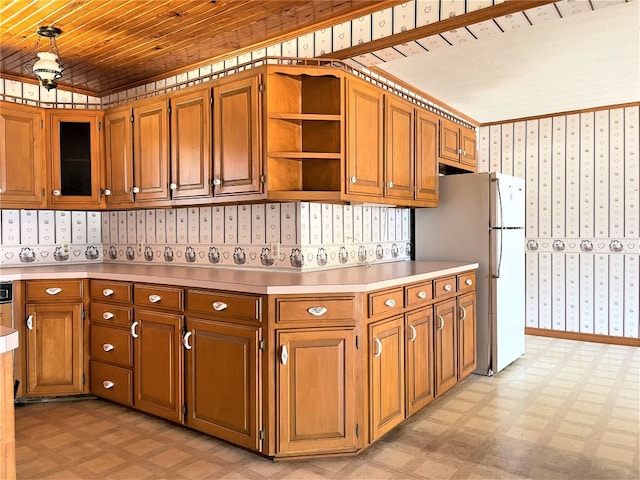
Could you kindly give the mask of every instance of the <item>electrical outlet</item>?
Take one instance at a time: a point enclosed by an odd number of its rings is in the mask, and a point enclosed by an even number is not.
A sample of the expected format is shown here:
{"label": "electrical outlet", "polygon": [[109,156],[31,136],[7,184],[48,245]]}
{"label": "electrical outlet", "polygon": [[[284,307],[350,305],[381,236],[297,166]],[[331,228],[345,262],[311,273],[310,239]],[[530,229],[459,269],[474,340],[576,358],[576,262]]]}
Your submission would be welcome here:
{"label": "electrical outlet", "polygon": [[138,256],[142,256],[144,246],[143,242],[138,242],[137,247],[137,254]]}
{"label": "electrical outlet", "polygon": [[270,248],[271,256],[274,258],[278,258],[280,254],[280,243],[278,242],[271,242],[270,244]]}
{"label": "electrical outlet", "polygon": [[63,254],[68,255],[69,253],[69,245],[68,243],[64,243],[63,245],[62,243],[62,252]]}

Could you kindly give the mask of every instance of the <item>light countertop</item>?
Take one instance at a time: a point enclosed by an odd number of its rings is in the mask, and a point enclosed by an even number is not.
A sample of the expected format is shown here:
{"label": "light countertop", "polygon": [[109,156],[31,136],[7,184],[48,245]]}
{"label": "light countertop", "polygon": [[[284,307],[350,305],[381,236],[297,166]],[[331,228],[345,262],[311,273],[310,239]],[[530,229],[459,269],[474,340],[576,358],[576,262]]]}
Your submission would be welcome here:
{"label": "light countertop", "polygon": [[311,294],[349,292],[364,292],[451,275],[478,268],[478,263],[419,261],[405,261],[312,272],[272,272],[260,270],[182,266],[165,266],[110,264],[106,263],[31,267],[4,267],[0,269],[0,280],[7,281],[45,279],[68,279],[85,278],[153,283],[210,289],[233,290],[261,294]]}
{"label": "light countertop", "polygon": [[19,344],[18,331],[8,327],[0,326],[0,355],[11,351],[17,349]]}

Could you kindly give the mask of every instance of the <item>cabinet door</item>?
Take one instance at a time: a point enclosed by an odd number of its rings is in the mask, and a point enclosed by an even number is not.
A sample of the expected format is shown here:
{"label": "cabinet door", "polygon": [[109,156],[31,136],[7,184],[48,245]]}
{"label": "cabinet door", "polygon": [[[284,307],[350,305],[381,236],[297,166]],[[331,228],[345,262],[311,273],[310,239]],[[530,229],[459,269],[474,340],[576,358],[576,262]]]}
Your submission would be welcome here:
{"label": "cabinet door", "polygon": [[435,319],[435,389],[436,396],[440,395],[452,387],[457,383],[457,353],[456,330],[456,300],[453,299],[436,304],[434,313]]}
{"label": "cabinet door", "polygon": [[183,316],[142,310],[136,310],[134,316],[131,332],[134,337],[134,405],[141,410],[178,422],[182,422],[183,388],[182,376],[183,372],[182,332]]}
{"label": "cabinet door", "polygon": [[476,300],[475,293],[469,293],[458,297],[458,307],[459,311],[458,324],[458,379],[461,380],[473,372],[476,368],[476,361],[477,357],[476,346]]}
{"label": "cabinet door", "polygon": [[108,111],[104,116],[105,130],[105,149],[106,167],[105,192],[107,204],[123,204],[132,203],[134,199],[133,188],[133,148],[132,109],[128,107]]}
{"label": "cabinet door", "polygon": [[70,304],[26,304],[26,311],[27,324],[26,335],[27,367],[27,381],[26,391],[28,395],[71,395],[85,392],[84,377],[83,321],[82,316],[83,307],[82,303]]}
{"label": "cabinet door", "polygon": [[460,158],[461,143],[460,142],[460,130],[458,125],[448,120],[444,120],[440,119],[439,142],[439,156],[440,158],[453,161],[458,162]]}
{"label": "cabinet door", "polygon": [[404,420],[405,416],[404,349],[404,320],[402,315],[369,325],[370,415],[370,441],[374,441],[392,429]]}
{"label": "cabinet door", "polygon": [[78,208],[96,208],[100,206],[102,199],[101,181],[103,174],[100,131],[103,114],[99,112],[88,112],[51,110],[49,114],[51,175],[51,205]]}
{"label": "cabinet door", "polygon": [[212,163],[211,148],[211,88],[204,88],[171,97],[171,195],[173,199],[201,197],[211,196],[211,167]]}
{"label": "cabinet door", "polygon": [[384,197],[409,200],[414,199],[414,106],[409,103],[390,95],[385,95],[385,103],[385,176]]}
{"label": "cabinet door", "polygon": [[263,192],[262,174],[261,99],[259,91],[260,79],[258,75],[229,82],[214,88],[214,143],[215,147],[214,162],[214,196],[246,194],[258,194]]}
{"label": "cabinet door", "polygon": [[461,147],[462,153],[461,157],[461,162],[470,166],[477,167],[477,155],[476,136],[476,132],[473,130],[465,128],[461,128]]}
{"label": "cabinet door", "polygon": [[43,147],[44,115],[42,109],[0,102],[0,207],[5,208],[43,208],[46,204],[45,187],[46,167]]}
{"label": "cabinet door", "polygon": [[186,424],[196,429],[253,450],[260,450],[259,432],[260,428],[259,408],[260,404],[260,358],[258,346],[260,328],[248,326],[232,325],[197,319],[186,318],[186,376],[185,381],[187,404]]}
{"label": "cabinet door", "polygon": [[276,417],[279,422],[277,454],[325,453],[356,451],[355,362],[355,334],[353,329],[336,329],[326,330],[311,330],[282,331],[277,334],[277,359],[278,365],[276,373],[277,408]]}
{"label": "cabinet door", "polygon": [[169,104],[168,99],[164,99],[142,102],[134,108],[134,185],[135,201],[153,201],[160,202],[164,200],[169,200],[169,177],[170,173],[169,154],[169,121],[168,110]]}
{"label": "cabinet door", "polygon": [[379,197],[383,196],[383,95],[378,88],[363,81],[348,78],[347,85],[347,121],[346,194],[365,195]]}
{"label": "cabinet door", "polygon": [[429,206],[437,206],[439,192],[438,169],[438,161],[437,163],[438,152],[437,148],[438,142],[438,118],[434,115],[428,112],[421,110],[416,110],[416,127],[415,178],[416,182],[415,191],[415,199]]}
{"label": "cabinet door", "polygon": [[406,315],[406,357],[405,369],[406,375],[406,402],[407,416],[411,415],[431,402],[435,396],[434,392],[433,345],[433,307],[429,306]]}

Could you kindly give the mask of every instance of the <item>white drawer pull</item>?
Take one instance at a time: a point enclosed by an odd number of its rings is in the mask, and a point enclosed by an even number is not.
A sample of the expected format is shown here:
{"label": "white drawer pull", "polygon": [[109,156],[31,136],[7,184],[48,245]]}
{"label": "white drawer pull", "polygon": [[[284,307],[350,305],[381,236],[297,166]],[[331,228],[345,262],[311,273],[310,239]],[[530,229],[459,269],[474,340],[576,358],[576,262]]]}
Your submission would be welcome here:
{"label": "white drawer pull", "polygon": [[138,324],[138,322],[136,321],[134,321],[131,326],[130,328],[131,336],[134,338],[138,338],[139,335],[135,332],[137,331],[135,330]]}
{"label": "white drawer pull", "polygon": [[377,338],[375,338],[374,341],[377,347],[375,352],[374,353],[374,357],[378,357],[381,355],[382,351],[382,345],[381,341]]}
{"label": "white drawer pull", "polygon": [[102,382],[104,389],[109,389],[113,388],[115,384],[112,381],[106,380]]}
{"label": "white drawer pull", "polygon": [[322,306],[317,306],[315,307],[311,307],[307,309],[308,313],[309,313],[314,316],[321,316],[327,312],[327,308],[326,308]]}
{"label": "white drawer pull", "polygon": [[418,297],[422,299],[426,299],[427,295],[426,291],[419,291],[417,294]]}
{"label": "white drawer pull", "polygon": [[395,299],[391,298],[386,300],[385,300],[384,304],[389,307],[391,308],[395,307],[396,304]]}
{"label": "white drawer pull", "polygon": [[192,347],[189,343],[189,339],[193,332],[189,331],[185,333],[183,339],[183,345],[186,350],[191,350],[192,348]]}
{"label": "white drawer pull", "polygon": [[409,339],[410,342],[414,342],[416,338],[417,334],[415,327],[413,325],[409,325],[409,327],[411,331],[411,336]]}
{"label": "white drawer pull", "polygon": [[29,315],[26,321],[27,328],[30,330],[33,330],[33,315]]}
{"label": "white drawer pull", "polygon": [[437,328],[438,330],[442,330],[444,327],[445,322],[444,318],[440,315],[438,313],[437,317],[439,321],[440,324],[439,325]]}
{"label": "white drawer pull", "polygon": [[450,284],[446,284],[443,288],[444,290],[448,292],[452,291],[452,286]]}
{"label": "white drawer pull", "polygon": [[102,292],[105,297],[108,297],[114,294],[114,291],[111,289],[103,289],[103,291]]}
{"label": "white drawer pull", "polygon": [[472,281],[471,279],[466,279],[465,284],[469,286],[471,286],[473,282]]}
{"label": "white drawer pull", "polygon": [[228,307],[229,306],[225,303],[220,301],[215,301],[217,302],[213,302],[212,305],[213,309],[217,311],[221,311],[227,309]]}
{"label": "white drawer pull", "polygon": [[106,311],[106,312],[103,313],[103,319],[108,320],[113,319],[115,315],[111,312]]}
{"label": "white drawer pull", "polygon": [[461,317],[460,320],[463,321],[466,319],[467,314],[466,309],[462,306],[460,306],[461,313]]}
{"label": "white drawer pull", "polygon": [[148,296],[150,303],[156,303],[160,302],[162,298],[160,295],[152,294]]}
{"label": "white drawer pull", "polygon": [[281,353],[280,358],[281,356],[281,361],[282,365],[287,365],[288,355],[286,344],[281,347]]}
{"label": "white drawer pull", "polygon": [[61,290],[63,289],[56,287],[50,287],[45,290],[46,293],[50,295],[56,295],[63,291]]}
{"label": "white drawer pull", "polygon": [[106,343],[105,342],[102,347],[105,352],[108,352],[114,349],[114,346],[112,344]]}

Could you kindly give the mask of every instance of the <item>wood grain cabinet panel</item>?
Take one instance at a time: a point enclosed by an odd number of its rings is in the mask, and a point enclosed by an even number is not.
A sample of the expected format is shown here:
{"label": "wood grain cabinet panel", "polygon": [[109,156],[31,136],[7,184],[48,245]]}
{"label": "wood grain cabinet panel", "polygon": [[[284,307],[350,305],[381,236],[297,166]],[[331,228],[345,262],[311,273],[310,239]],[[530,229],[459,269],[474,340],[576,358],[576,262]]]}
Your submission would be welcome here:
{"label": "wood grain cabinet panel", "polygon": [[458,361],[456,313],[457,305],[455,298],[434,305],[434,312],[435,324],[434,328],[435,362],[435,392],[437,396],[442,394],[451,388],[457,383],[458,375]]}
{"label": "wood grain cabinet panel", "polygon": [[476,368],[477,359],[476,342],[476,296],[474,291],[460,296],[457,300],[458,304],[458,322],[457,333],[458,337],[457,341],[458,345],[458,380],[460,381],[470,375]]}
{"label": "wood grain cabinet panel", "polygon": [[389,198],[411,201],[414,197],[414,105],[391,95],[385,95],[385,145],[384,196]]}
{"label": "wood grain cabinet panel", "polygon": [[260,450],[260,382],[261,362],[259,352],[259,341],[261,329],[257,327],[227,324],[188,317],[186,321],[187,336],[185,341],[186,365],[185,387],[186,395],[186,412],[185,423],[190,427],[253,450]]}
{"label": "wood grain cabinet panel", "polygon": [[132,204],[134,200],[133,155],[133,111],[131,107],[125,107],[109,110],[105,113],[104,120],[105,127],[104,131],[105,139],[105,190],[106,201],[108,206],[115,204]]}
{"label": "wood grain cabinet panel", "polygon": [[407,314],[405,319],[406,327],[406,344],[405,361],[406,383],[406,415],[410,416],[431,402],[435,396],[434,390],[433,345],[433,307],[429,306]]}
{"label": "wood grain cabinet panel", "polygon": [[355,332],[353,328],[339,329],[320,329],[284,330],[277,333],[277,375],[276,384],[278,429],[277,434],[277,454],[283,456],[298,454],[317,454],[355,451],[357,447],[355,393]]}
{"label": "wood grain cabinet panel", "polygon": [[5,208],[42,208],[46,206],[45,186],[46,174],[44,148],[44,111],[35,107],[19,105],[6,102],[0,102],[0,207]]}
{"label": "wood grain cabinet panel", "polygon": [[419,206],[437,206],[439,195],[438,166],[438,117],[433,114],[416,108],[415,164],[415,199],[419,202]]}

